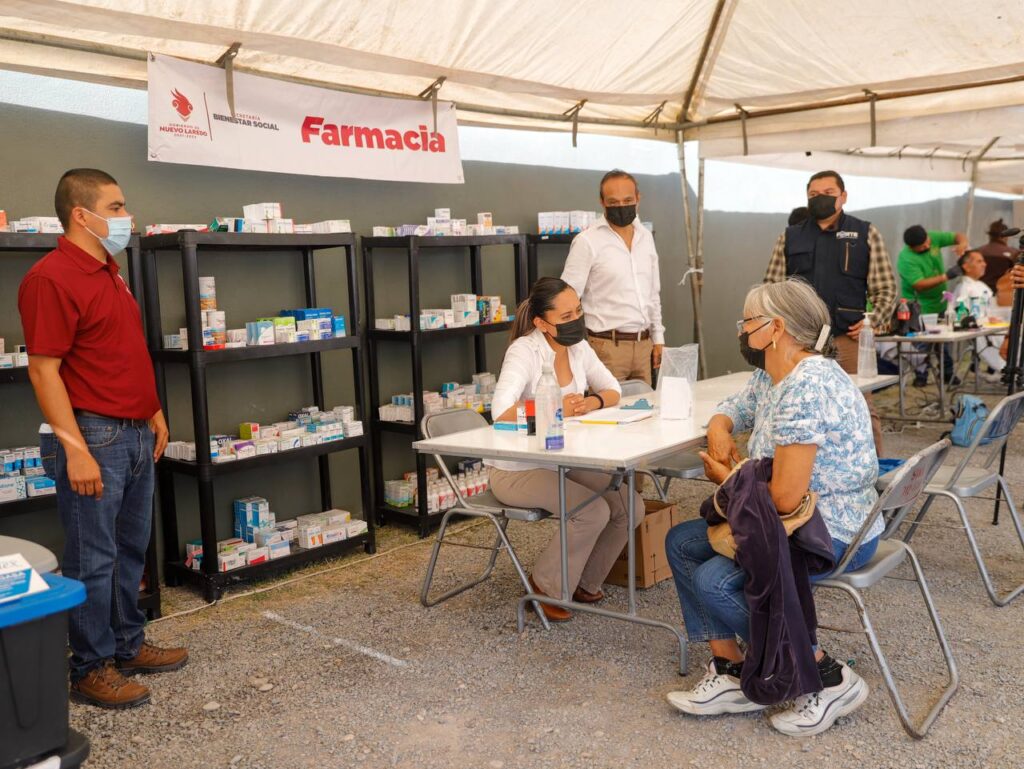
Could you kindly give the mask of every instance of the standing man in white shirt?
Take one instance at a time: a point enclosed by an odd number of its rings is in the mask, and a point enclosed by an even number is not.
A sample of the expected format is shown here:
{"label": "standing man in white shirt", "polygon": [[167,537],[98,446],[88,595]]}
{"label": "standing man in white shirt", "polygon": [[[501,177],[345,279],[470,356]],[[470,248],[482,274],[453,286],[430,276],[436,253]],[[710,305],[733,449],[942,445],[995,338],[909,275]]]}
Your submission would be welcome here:
{"label": "standing man in white shirt", "polygon": [[603,176],[600,186],[600,199],[605,215],[578,235],[572,242],[561,278],[575,289],[582,299],[590,344],[601,361],[618,380],[641,379],[651,384],[653,368],[660,367],[664,341],[660,295],[659,262],[652,235],[641,223],[637,215],[640,193],[635,178],[625,171],[614,169]]}

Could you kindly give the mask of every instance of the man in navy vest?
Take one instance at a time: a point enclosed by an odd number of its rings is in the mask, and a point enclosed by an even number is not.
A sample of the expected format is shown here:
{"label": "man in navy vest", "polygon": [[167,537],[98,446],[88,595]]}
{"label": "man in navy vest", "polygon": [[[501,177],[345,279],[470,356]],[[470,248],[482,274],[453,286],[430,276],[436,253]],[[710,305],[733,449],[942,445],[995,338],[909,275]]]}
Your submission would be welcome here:
{"label": "man in navy vest", "polygon": [[[880,232],[870,223],[856,218],[842,211],[848,197],[842,177],[835,170],[817,172],[810,178],[807,188],[809,216],[806,221],[788,227],[776,242],[764,280],[768,282],[779,282],[790,276],[799,276],[810,282],[829,309],[839,363],[849,374],[856,374],[858,359],[857,341],[869,302],[871,306],[871,325],[876,334],[888,331],[897,298],[897,286],[890,259]],[[882,453],[880,421],[870,397],[868,398],[876,451]]]}

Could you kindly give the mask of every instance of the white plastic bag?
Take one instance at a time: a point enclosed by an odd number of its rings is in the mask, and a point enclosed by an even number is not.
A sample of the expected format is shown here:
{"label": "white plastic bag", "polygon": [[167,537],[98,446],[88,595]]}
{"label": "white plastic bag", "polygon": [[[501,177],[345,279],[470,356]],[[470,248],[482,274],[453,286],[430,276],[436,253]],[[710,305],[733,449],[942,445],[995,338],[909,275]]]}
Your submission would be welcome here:
{"label": "white plastic bag", "polygon": [[664,348],[662,358],[662,363],[658,377],[656,396],[662,418],[679,420],[692,418],[694,397],[693,386],[697,379],[698,365],[698,345],[694,343],[675,348]]}

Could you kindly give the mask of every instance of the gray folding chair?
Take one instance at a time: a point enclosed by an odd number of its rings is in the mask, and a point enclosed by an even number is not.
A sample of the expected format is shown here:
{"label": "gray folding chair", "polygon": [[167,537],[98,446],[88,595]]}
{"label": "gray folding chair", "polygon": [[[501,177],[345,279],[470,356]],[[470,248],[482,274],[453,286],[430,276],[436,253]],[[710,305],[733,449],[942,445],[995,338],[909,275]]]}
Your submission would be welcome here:
{"label": "gray folding chair", "polygon": [[[900,721],[908,734],[917,739],[922,738],[958,688],[959,674],[935,606],[930,595],[919,561],[909,545],[897,539],[880,539],[876,552],[870,561],[859,569],[846,571],[847,566],[876,520],[887,512],[908,508],[917,499],[940,466],[951,445],[948,440],[942,440],[916,454],[894,472],[891,483],[881,495],[842,559],[828,577],[816,583],[816,587],[841,590],[851,597],[857,609],[862,627]],[[946,663],[948,682],[940,697],[919,725],[914,725],[896,685],[864,603],[861,591],[877,584],[908,558]]]}
{"label": "gray folding chair", "polygon": [[[983,495],[987,490],[995,488],[999,490],[1006,504],[1019,542],[1024,550],[1024,531],[1013,499],[1005,479],[999,472],[997,461],[1003,447],[1024,413],[1024,391],[1002,399],[989,415],[969,449],[959,463],[941,467],[932,481],[924,490],[925,502],[904,535],[903,540],[908,543],[936,497],[945,497],[953,502],[961,519],[971,551],[989,597],[996,606],[1004,606],[1017,597],[1024,589],[1024,581],[1000,597],[996,592],[969,520],[964,501],[971,498],[994,499]],[[909,507],[891,520],[886,531],[887,536],[894,534],[904,521],[909,511]],[[891,481],[892,473],[879,478],[879,488],[885,488]]]}
{"label": "gray folding chair", "polygon": [[[539,509],[521,509],[502,505],[489,491],[473,496],[471,502],[462,496],[441,455],[433,455],[440,471],[452,486],[458,499],[457,504],[446,512],[442,518],[430,558],[420,596],[421,603],[427,607],[434,606],[483,582],[493,574],[499,552],[507,551],[526,593],[532,592],[528,578],[508,538],[506,530],[510,520],[527,521],[538,521],[550,516],[547,510]],[[429,594],[442,544],[491,552],[486,567],[480,575],[433,598]],[[482,415],[465,408],[457,408],[426,415],[421,422],[421,433],[427,439],[487,426],[488,422]],[[493,525],[496,534],[493,542],[489,547],[444,539],[453,515],[460,515],[485,519]],[[533,604],[545,628],[549,630],[549,625],[539,605]]]}
{"label": "gray folding chair", "polygon": [[[650,478],[661,501],[667,503],[669,487],[673,479],[688,480],[707,480],[703,462],[696,452],[680,452],[664,459],[659,466],[650,470],[640,470],[639,473]],[[652,393],[653,389],[644,380],[627,380],[620,383],[622,391],[622,397],[627,397]]]}

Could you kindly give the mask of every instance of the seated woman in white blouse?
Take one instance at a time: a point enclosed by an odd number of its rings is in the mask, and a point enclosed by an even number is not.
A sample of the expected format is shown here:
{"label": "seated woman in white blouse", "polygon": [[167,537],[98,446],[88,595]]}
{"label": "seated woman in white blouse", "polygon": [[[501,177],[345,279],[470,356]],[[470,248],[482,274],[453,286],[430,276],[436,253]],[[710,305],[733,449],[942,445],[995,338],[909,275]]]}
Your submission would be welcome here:
{"label": "seated woman in white blouse", "polygon": [[[579,296],[565,281],[546,276],[535,283],[528,298],[518,306],[512,333],[513,342],[507,350],[492,401],[492,412],[496,421],[514,420],[518,401],[532,399],[545,362],[551,362],[563,396],[563,414],[568,418],[618,403],[622,388],[585,340],[586,331]],[[568,578],[574,601],[591,604],[603,598],[601,586],[627,541],[627,490],[624,483],[618,490],[608,490],[572,514],[567,522]],[[522,462],[488,460],[491,491],[501,503],[515,507],[544,509],[557,515],[559,511],[558,473],[548,467]],[[561,597],[560,541],[557,533],[535,562],[530,583],[535,591],[551,597]],[[609,488],[610,474],[581,470],[571,470],[565,483],[566,509],[573,510],[598,491]],[[544,613],[550,621],[567,621],[572,613],[560,607],[543,605]],[[636,524],[643,520],[643,499],[635,495]]]}

